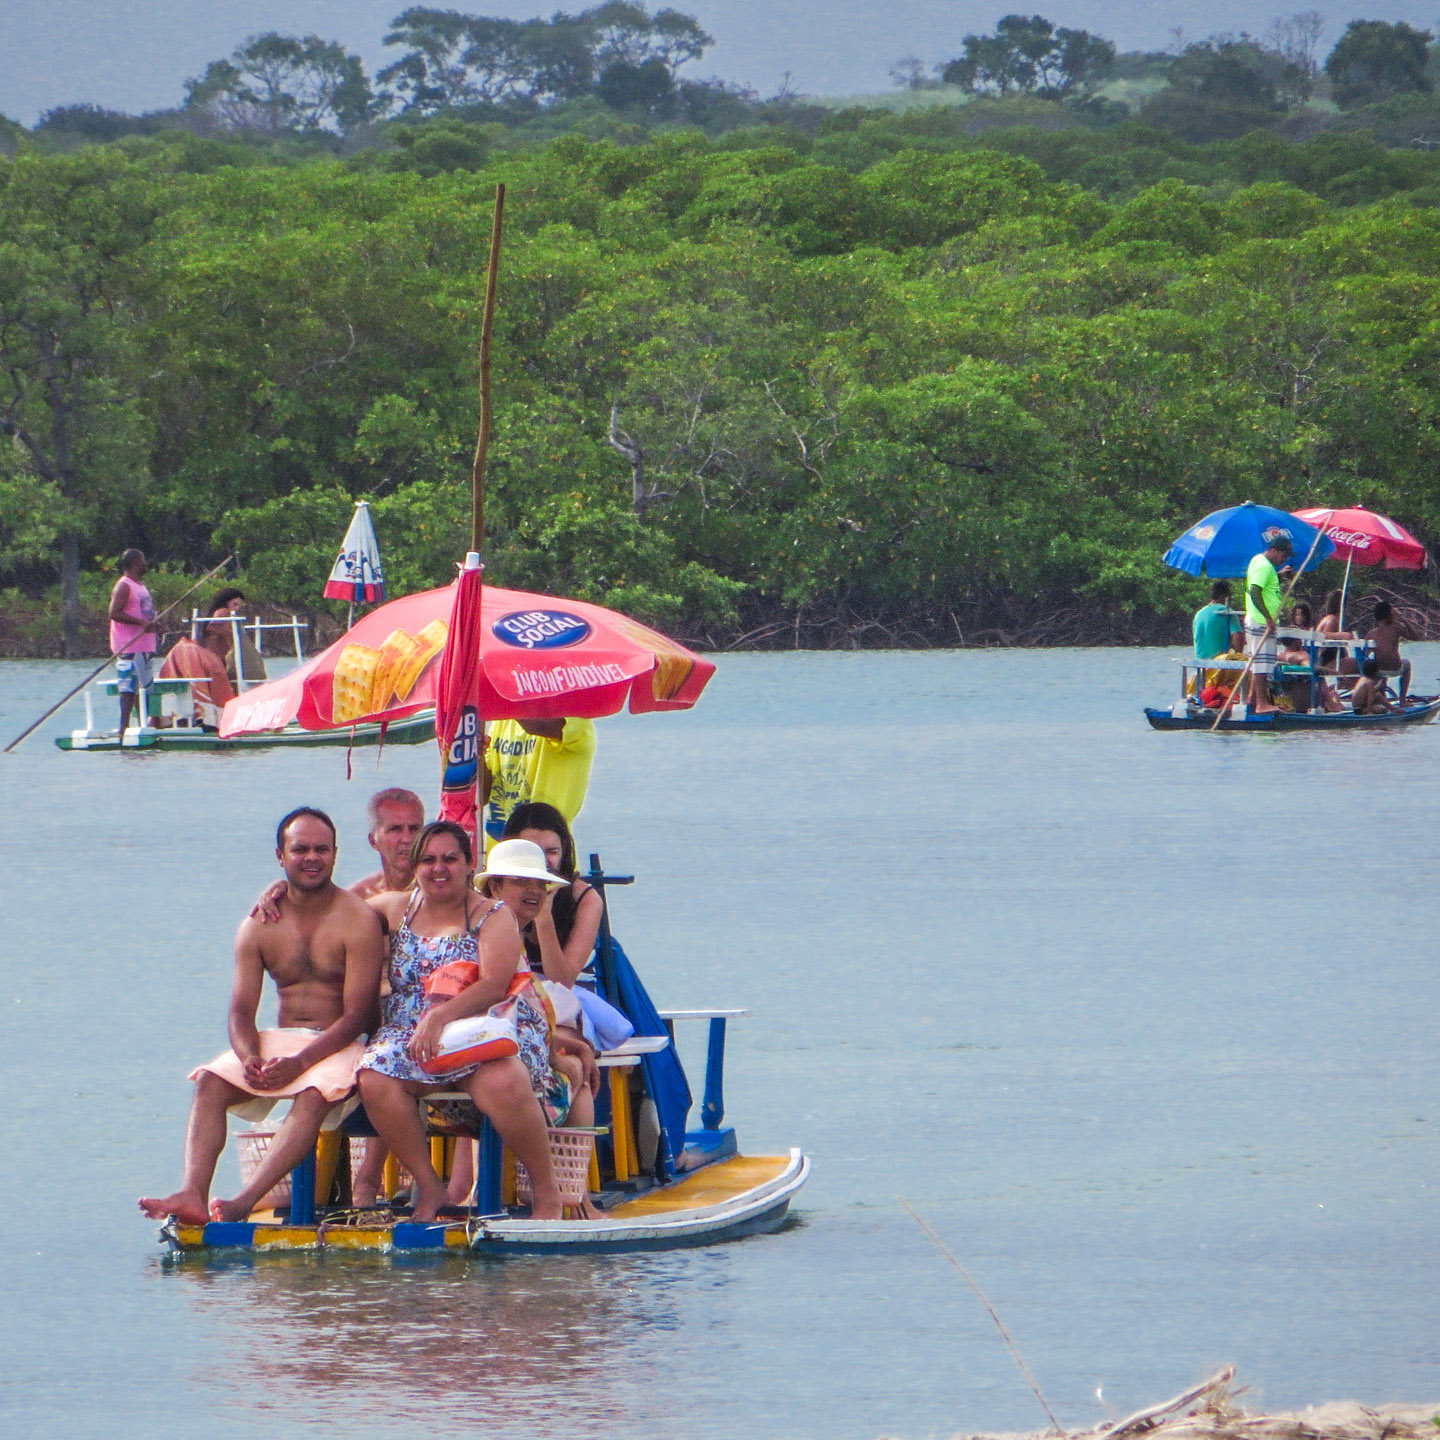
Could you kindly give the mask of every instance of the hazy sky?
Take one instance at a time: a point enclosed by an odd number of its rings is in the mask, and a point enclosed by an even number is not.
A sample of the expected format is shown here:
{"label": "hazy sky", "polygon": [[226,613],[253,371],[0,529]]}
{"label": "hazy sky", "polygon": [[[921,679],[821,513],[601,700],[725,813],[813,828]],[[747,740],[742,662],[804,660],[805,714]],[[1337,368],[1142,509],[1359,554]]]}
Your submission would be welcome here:
{"label": "hazy sky", "polygon": [[[999,16],[1013,9],[1043,13],[1053,22],[1103,33],[1124,49],[1164,49],[1177,25],[1196,40],[1216,31],[1265,31],[1272,16],[1316,9],[1328,19],[1322,49],[1328,49],[1352,18],[1404,20],[1423,29],[1437,26],[1440,0],[1264,0],[1134,0],[992,3],[978,0],[653,0],[652,10],[666,3],[698,17],[718,42],[688,73],[699,78],[713,73],[769,94],[777,90],[787,69],[800,91],[836,95],[888,88],[888,66],[908,53],[929,61],[953,58],[964,33],[990,30]],[[406,0],[0,0],[0,113],[30,125],[49,107],[85,101],[132,112],[173,106],[183,100],[183,83],[252,34],[270,30],[335,38],[361,55],[372,72],[397,54],[380,44],[389,19],[406,7]],[[436,7],[519,18],[586,7],[586,0],[549,0],[515,4],[505,0],[430,0]]]}

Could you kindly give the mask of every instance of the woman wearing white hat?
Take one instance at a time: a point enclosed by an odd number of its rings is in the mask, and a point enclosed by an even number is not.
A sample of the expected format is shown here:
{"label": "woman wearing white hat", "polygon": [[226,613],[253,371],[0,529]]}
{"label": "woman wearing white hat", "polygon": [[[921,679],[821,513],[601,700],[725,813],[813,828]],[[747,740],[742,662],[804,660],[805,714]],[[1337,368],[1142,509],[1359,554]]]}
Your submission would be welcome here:
{"label": "woman wearing white hat", "polygon": [[[594,1099],[601,1083],[593,1051],[581,1034],[580,1005],[567,987],[533,976],[534,990],[548,1010],[552,1024],[543,1036],[534,1028],[521,1030],[521,1057],[530,1069],[534,1089],[552,1122],[584,1127],[593,1125]],[[564,878],[548,871],[544,851],[533,841],[515,838],[498,841],[488,853],[485,871],[478,878],[480,893],[503,904],[513,914],[522,934],[533,925],[551,888],[568,884]],[[528,963],[522,958],[519,968],[528,972]]]}

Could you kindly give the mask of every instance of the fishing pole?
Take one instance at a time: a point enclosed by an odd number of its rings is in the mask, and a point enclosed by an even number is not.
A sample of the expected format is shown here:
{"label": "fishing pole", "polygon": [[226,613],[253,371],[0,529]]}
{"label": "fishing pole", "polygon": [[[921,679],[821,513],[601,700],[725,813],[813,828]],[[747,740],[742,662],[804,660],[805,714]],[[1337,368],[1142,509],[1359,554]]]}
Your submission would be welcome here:
{"label": "fishing pole", "polygon": [[[48,710],[4,747],[3,753],[10,753],[25,739],[112,663],[120,652],[116,651],[109,654],[100,664]],[[155,617],[157,622],[167,615],[216,574],[231,563],[236,557],[232,554],[209,571]]]}
{"label": "fishing pole", "polygon": [[1025,1360],[995,1308],[960,1261],[932,1228],[916,1211],[905,1196],[897,1196],[899,1202],[939,1251],[947,1258],[979,1300],[991,1318],[1034,1394],[1050,1420],[1055,1432],[1062,1436],[1066,1433],[1039,1387]]}

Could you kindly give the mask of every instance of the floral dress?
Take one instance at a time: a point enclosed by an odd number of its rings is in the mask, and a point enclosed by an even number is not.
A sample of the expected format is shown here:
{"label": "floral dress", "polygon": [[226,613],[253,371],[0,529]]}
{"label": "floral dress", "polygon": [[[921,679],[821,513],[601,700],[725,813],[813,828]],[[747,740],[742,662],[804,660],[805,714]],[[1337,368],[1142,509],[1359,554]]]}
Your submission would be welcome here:
{"label": "floral dress", "polygon": [[[492,905],[475,928],[454,936],[418,936],[409,925],[418,905],[418,896],[411,904],[398,930],[390,937],[388,975],[390,992],[384,1001],[381,1027],[370,1042],[357,1068],[374,1070],[398,1080],[428,1084],[457,1081],[472,1073],[478,1066],[466,1066],[437,1075],[421,1069],[407,1048],[429,1003],[424,983],[437,969],[456,961],[479,962],[478,934],[490,917],[502,908],[503,901]],[[552,1124],[569,1109],[569,1085],[565,1077],[552,1070],[549,1061],[550,1018],[543,1000],[529,985],[514,996],[512,1015],[519,1039],[520,1056],[529,1072],[532,1088]]]}

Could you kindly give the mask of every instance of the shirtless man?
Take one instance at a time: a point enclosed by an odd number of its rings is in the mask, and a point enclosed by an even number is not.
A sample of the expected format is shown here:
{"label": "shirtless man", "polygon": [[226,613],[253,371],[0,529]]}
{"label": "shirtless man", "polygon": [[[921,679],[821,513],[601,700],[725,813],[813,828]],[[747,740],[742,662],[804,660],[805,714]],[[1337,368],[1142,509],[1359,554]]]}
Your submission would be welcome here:
{"label": "shirtless man", "polygon": [[[368,842],[381,858],[381,869],[349,885],[350,892],[365,900],[380,893],[411,890],[414,880],[411,852],[415,839],[425,824],[424,806],[418,795],[407,789],[393,787],[373,794],[366,807],[370,826]],[[352,1195],[356,1206],[372,1206],[378,1197],[387,1150],[374,1136],[367,1139],[363,1159],[352,1177]],[[263,891],[251,913],[251,918],[267,925],[279,919],[288,887],[281,881]]]}
{"label": "shirtless man", "polygon": [[1406,701],[1411,677],[1411,662],[1402,658],[1400,651],[1400,640],[1418,640],[1421,636],[1395,622],[1392,605],[1385,601],[1378,601],[1373,608],[1374,624],[1367,637],[1373,644],[1375,657],[1382,673],[1400,675],[1399,698],[1402,707]]}
{"label": "shirtless man", "polygon": [[[375,793],[366,805],[370,826],[367,843],[380,855],[382,869],[352,883],[347,889],[362,899],[390,891],[408,891],[414,884],[410,854],[413,843],[425,823],[423,803],[414,792],[397,786]],[[251,918],[270,924],[279,918],[281,905],[287,893],[287,882],[277,880],[262,891],[250,913]]]}
{"label": "shirtless man", "polygon": [[[190,1075],[195,1086],[186,1138],[183,1185],[173,1195],[138,1200],[141,1211],[154,1220],[174,1216],[187,1224],[244,1219],[262,1196],[311,1151],[330,1107],[354,1091],[354,1068],[363,1050],[358,1037],[374,1024],[384,950],[377,914],[363,901],[332,883],[336,852],[334,825],[324,813],[304,806],[283,818],[277,831],[277,857],[286,875],[285,905],[278,921],[265,926],[252,916],[242,922],[235,941],[235,968],[228,1026],[232,1049]],[[257,1099],[292,1098],[292,1108],[252,1180],[232,1200],[209,1203],[209,1188],[227,1137],[227,1109]],[[276,984],[279,999],[278,1030],[257,1031],[256,1016],[266,973]]]}
{"label": "shirtless man", "polygon": [[1381,667],[1377,660],[1372,657],[1365,660],[1362,667],[1362,678],[1356,683],[1351,696],[1354,713],[1358,715],[1376,715],[1395,712],[1397,707],[1385,698],[1384,683],[1380,677]]}

